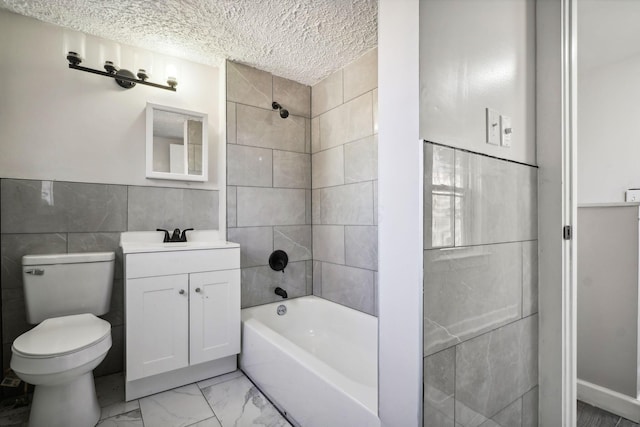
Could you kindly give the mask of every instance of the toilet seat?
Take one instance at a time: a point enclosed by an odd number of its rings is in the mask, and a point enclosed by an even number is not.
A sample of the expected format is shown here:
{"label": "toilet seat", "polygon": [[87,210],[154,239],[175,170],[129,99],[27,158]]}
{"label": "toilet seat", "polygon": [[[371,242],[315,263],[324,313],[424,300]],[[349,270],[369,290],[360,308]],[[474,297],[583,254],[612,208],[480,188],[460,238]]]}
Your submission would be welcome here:
{"label": "toilet seat", "polygon": [[91,314],[80,314],[46,319],[35,327],[21,335],[13,343],[12,349],[15,354],[30,358],[47,358],[63,356],[81,351],[105,339],[110,333],[111,325],[106,321]]}
{"label": "toilet seat", "polygon": [[12,353],[11,366],[14,371],[27,375],[50,375],[70,371],[88,364],[105,355],[112,345],[111,334],[111,324],[91,314],[81,314],[48,319],[44,321],[31,330],[23,334],[15,340],[12,346]]}

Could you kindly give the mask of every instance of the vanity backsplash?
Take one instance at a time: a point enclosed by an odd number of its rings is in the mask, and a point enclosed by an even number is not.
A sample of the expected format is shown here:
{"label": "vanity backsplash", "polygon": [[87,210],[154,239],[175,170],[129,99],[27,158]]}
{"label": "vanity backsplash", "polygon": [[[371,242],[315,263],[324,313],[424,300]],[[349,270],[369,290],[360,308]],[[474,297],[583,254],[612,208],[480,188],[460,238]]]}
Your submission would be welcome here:
{"label": "vanity backsplash", "polygon": [[95,371],[97,376],[123,371],[124,324],[122,256],[118,248],[121,232],[192,227],[196,229],[218,229],[219,196],[218,191],[210,190],[49,181],[10,179],[0,179],[0,258],[2,309],[2,367],[7,370],[10,360],[11,344],[16,337],[30,328],[26,321],[20,264],[24,254],[36,254],[99,251],[116,251],[116,261],[111,309],[104,318],[112,324],[113,346],[106,359]]}

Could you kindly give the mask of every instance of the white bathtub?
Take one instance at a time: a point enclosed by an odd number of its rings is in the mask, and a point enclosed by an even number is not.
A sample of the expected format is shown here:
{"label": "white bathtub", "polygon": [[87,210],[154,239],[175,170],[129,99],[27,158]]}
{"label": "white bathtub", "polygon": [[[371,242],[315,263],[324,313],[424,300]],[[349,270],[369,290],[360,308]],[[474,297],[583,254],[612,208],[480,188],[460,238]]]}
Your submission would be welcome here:
{"label": "white bathtub", "polygon": [[[379,427],[380,423],[377,414],[377,318],[313,296],[309,296],[255,307],[242,310],[242,349],[240,357],[240,367],[286,416],[295,425],[306,427]],[[286,305],[287,313],[281,317],[276,313],[279,305]]]}

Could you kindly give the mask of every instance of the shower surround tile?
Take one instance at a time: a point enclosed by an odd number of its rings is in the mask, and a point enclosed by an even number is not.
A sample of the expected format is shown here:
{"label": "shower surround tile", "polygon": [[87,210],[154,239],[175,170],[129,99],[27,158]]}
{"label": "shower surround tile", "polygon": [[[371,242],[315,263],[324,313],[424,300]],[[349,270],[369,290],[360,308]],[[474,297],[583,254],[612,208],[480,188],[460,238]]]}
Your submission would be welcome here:
{"label": "shower surround tile", "polygon": [[306,289],[307,285],[306,261],[300,261],[298,262],[289,262],[284,272],[272,270],[269,266],[264,266],[245,268],[241,269],[241,304],[242,308],[250,307],[282,300],[282,298],[274,293],[275,288],[279,286],[288,292],[288,298],[293,298],[307,295]]}
{"label": "shower surround tile", "polygon": [[489,420],[511,403],[515,397],[521,396],[536,386],[538,374],[537,354],[538,346],[537,341],[538,319],[535,315],[518,321],[481,336],[460,344],[456,349],[456,400],[460,405],[456,404],[456,422],[464,426],[475,425],[474,420],[463,413],[465,407]]}
{"label": "shower surround tile", "polygon": [[[311,87],[244,66],[233,68],[242,70],[244,90],[253,93],[250,97],[240,98],[237,87],[227,87],[228,102],[235,110],[235,140],[229,141],[227,147],[229,151],[227,169],[228,197],[227,214],[229,226],[228,239],[241,243],[241,295],[243,307],[267,303],[281,299],[272,292],[280,284],[293,297],[311,294],[312,277],[306,262],[312,259],[312,242],[311,229],[312,215],[311,170]],[[289,263],[284,273],[271,271],[267,260],[274,249],[281,249],[288,253]],[[290,112],[285,120],[270,106],[274,100]],[[256,102],[264,92],[268,95],[268,103]]]}
{"label": "shower surround tile", "polygon": [[226,61],[227,77],[227,101],[230,101],[262,108],[270,110],[272,101],[272,78],[269,73],[238,63]]}
{"label": "shower surround tile", "polygon": [[424,427],[438,426],[439,427],[455,427],[454,423],[455,375],[455,347],[450,348],[425,358],[423,362],[424,382]]}
{"label": "shower surround tile", "polygon": [[131,186],[128,190],[128,231],[145,231],[160,228],[171,230],[176,227],[183,228],[208,229],[218,229],[218,191],[206,190],[198,190],[175,188],[145,187]]}
{"label": "shower surround tile", "polygon": [[481,424],[481,427],[522,427],[522,401],[520,398],[499,412],[490,419]]}
{"label": "shower surround tile", "polygon": [[94,184],[53,181],[2,179],[0,186],[0,198],[2,202],[0,209],[0,228],[2,233],[27,233],[78,232],[125,231],[126,225],[127,186],[118,185]]}
{"label": "shower surround tile", "polygon": [[438,146],[431,144],[424,144],[424,198],[424,222],[423,226],[424,238],[424,249],[428,249],[444,247],[452,247],[454,243],[454,235],[455,201],[456,197],[455,188],[455,159],[455,151],[451,148]]}
{"label": "shower surround tile", "polygon": [[344,100],[347,101],[372,90],[377,87],[378,83],[378,67],[377,69],[378,55],[377,48],[374,48],[356,60],[344,67]]}
{"label": "shower surround tile", "polygon": [[374,293],[374,272],[369,270],[360,269],[351,267],[322,262],[322,297],[332,301],[366,313],[373,315],[374,311],[375,298]]}
{"label": "shower surround tile", "polygon": [[373,186],[372,182],[359,183],[314,190],[320,196],[319,222],[314,222],[320,224],[365,225],[373,225]]}
{"label": "shower surround tile", "polygon": [[425,356],[474,337],[520,318],[521,314],[522,288],[521,284],[522,270],[522,247],[520,242],[505,244],[489,245],[441,250],[429,250],[424,252],[424,348]]}
{"label": "shower surround tile", "polygon": [[280,188],[301,188],[305,189],[311,187],[311,162],[309,154],[304,154],[292,152],[273,150],[273,186]]}
{"label": "shower surround tile", "polygon": [[305,209],[306,205],[304,189],[287,189],[265,188],[237,187],[237,227],[254,226],[295,225],[305,225]]}
{"label": "shower surround tile", "polygon": [[349,266],[373,270],[377,270],[378,266],[378,251],[377,226],[346,226],[344,231],[345,263]]}
{"label": "shower surround tile", "polygon": [[320,146],[322,150],[327,149],[341,145],[345,143],[357,140],[373,134],[373,130],[372,93],[368,92],[320,116]]}
{"label": "shower surround tile", "polygon": [[272,227],[247,227],[243,228],[228,228],[227,235],[228,240],[240,244],[241,260],[241,268],[259,266],[264,266],[268,265],[269,256],[272,252],[274,247],[273,235],[273,231]]}
{"label": "shower surround tile", "polygon": [[316,117],[325,112],[342,104],[343,102],[343,70],[341,69],[330,75],[312,87],[312,96],[311,100],[312,112],[312,117]]}
{"label": "shower surround tile", "polygon": [[374,134],[378,134],[378,90],[377,88],[372,91],[373,101],[373,128]]}
{"label": "shower surround tile", "polygon": [[277,102],[284,108],[288,110],[291,115],[301,116],[307,118],[311,118],[311,89],[310,87],[291,80],[282,78],[277,76],[273,76],[273,100]]}
{"label": "shower surround tile", "polygon": [[273,228],[273,248],[284,250],[288,255],[290,262],[297,261],[304,261],[312,259],[312,227],[309,225],[304,225],[300,226],[278,226]]}
{"label": "shower surround tile", "polygon": [[245,377],[241,377],[205,388],[201,390],[223,426],[240,426],[261,425],[267,427],[290,427],[290,425],[256,387]]}
{"label": "shower surround tile", "polygon": [[237,140],[236,119],[236,104],[231,102],[226,102],[227,108],[226,110],[227,114],[227,121],[226,125],[227,137],[227,144],[236,144]]}
{"label": "shower surround tile", "polygon": [[338,264],[345,264],[345,235],[344,226],[315,225],[313,228],[313,252],[315,260],[323,261]]}
{"label": "shower surround tile", "polygon": [[536,387],[523,395],[522,400],[522,427],[538,427],[538,387]]}
{"label": "shower surround tile", "polygon": [[525,317],[538,312],[538,264],[537,241],[529,241],[527,242],[523,242],[523,299],[523,311],[522,316]]}
{"label": "shower surround tile", "polygon": [[237,227],[237,188],[234,186],[227,186],[227,196],[226,194],[227,202],[227,227]]}
{"label": "shower surround tile", "polygon": [[455,219],[457,226],[455,230],[455,246],[462,246],[486,244],[502,242],[532,240],[537,239],[537,170],[531,167],[462,151],[456,151],[455,161],[456,177],[455,190],[456,194]]}
{"label": "shower surround tile", "polygon": [[344,164],[344,152],[343,147],[337,147],[319,152],[312,155],[312,189],[341,185],[345,184],[344,173],[345,169]]}
{"label": "shower surround tile", "polygon": [[237,104],[236,118],[237,122],[237,144],[305,153],[306,123],[307,119],[303,117],[290,115],[287,119],[282,119],[278,113],[270,108],[268,110],[239,104]]}
{"label": "shower surround tile", "polygon": [[373,135],[351,143],[344,144],[344,180],[346,184],[366,181],[376,180],[378,175],[377,164],[377,154],[378,140],[377,135]]}
{"label": "shower surround tile", "polygon": [[227,148],[227,177],[229,185],[242,186],[272,187],[273,166],[272,150],[259,148],[236,145],[229,145]]}

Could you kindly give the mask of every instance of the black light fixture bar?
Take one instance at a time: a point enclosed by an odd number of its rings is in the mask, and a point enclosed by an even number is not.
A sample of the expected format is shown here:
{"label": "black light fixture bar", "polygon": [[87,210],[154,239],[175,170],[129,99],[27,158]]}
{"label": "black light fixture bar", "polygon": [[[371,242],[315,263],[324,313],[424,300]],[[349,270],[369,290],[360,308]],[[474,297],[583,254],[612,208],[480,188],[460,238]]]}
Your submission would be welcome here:
{"label": "black light fixture bar", "polygon": [[[138,78],[128,76],[123,73],[125,73],[133,75],[134,74],[126,70],[119,70],[116,72],[109,72],[90,68],[79,65],[81,59],[77,55],[70,51],[68,58],[69,62],[68,67],[77,70],[87,72],[112,78],[114,78],[119,85],[128,88],[135,86],[135,84],[140,84],[176,92],[177,81],[173,80],[176,83],[172,85],[164,85],[151,82]],[[130,85],[123,86],[120,82],[130,82]]]}

